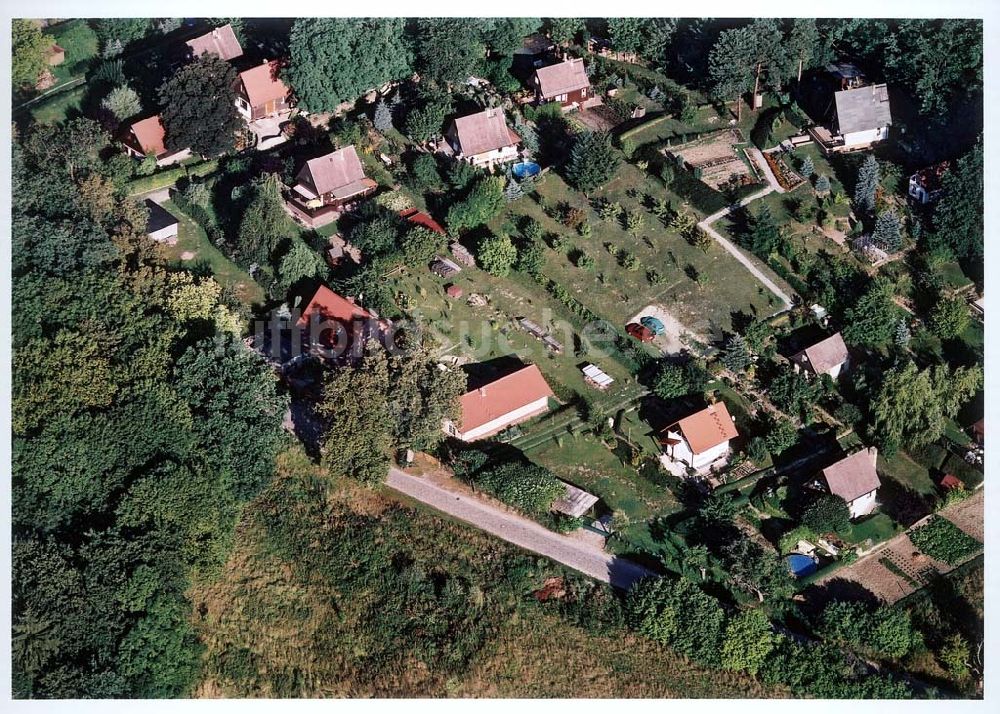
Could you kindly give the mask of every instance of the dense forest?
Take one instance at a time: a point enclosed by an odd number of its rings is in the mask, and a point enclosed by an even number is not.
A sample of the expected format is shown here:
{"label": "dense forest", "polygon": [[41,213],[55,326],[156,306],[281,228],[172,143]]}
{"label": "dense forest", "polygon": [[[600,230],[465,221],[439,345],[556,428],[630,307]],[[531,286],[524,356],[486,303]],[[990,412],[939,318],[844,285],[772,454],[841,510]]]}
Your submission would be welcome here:
{"label": "dense forest", "polygon": [[287,402],[262,360],[245,348],[218,285],[210,278],[167,269],[146,235],[146,209],[121,195],[109,154],[109,137],[94,123],[82,119],[59,127],[39,127],[16,141],[14,149],[13,288],[15,306],[13,409],[14,438],[13,523],[14,692],[20,697],[82,697],[171,696],[187,691],[197,674],[201,646],[190,624],[191,608],[185,593],[194,581],[217,573],[230,549],[239,512],[272,478],[274,456],[283,441],[281,425]]}

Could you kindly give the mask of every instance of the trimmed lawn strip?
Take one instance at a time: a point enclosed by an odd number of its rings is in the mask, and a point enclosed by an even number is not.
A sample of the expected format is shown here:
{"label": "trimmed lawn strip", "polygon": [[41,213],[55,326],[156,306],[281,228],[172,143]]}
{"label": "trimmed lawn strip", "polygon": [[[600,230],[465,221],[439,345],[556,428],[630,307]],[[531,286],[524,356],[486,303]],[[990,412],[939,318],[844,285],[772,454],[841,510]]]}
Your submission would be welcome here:
{"label": "trimmed lawn strip", "polygon": [[[214,276],[221,286],[234,288],[242,301],[248,304],[263,303],[265,295],[263,288],[258,284],[244,271],[221,252],[208,238],[204,230],[171,201],[166,201],[161,205],[180,221],[178,240],[174,246],[163,246],[169,258],[179,265],[190,267],[201,262],[209,265]],[[195,258],[188,261],[182,260],[181,254],[188,251],[195,253]]]}
{"label": "trimmed lawn strip", "polygon": [[881,453],[878,458],[878,472],[923,495],[934,495],[936,491],[936,486],[928,468],[920,464],[904,452],[900,451],[890,459],[885,459]]}

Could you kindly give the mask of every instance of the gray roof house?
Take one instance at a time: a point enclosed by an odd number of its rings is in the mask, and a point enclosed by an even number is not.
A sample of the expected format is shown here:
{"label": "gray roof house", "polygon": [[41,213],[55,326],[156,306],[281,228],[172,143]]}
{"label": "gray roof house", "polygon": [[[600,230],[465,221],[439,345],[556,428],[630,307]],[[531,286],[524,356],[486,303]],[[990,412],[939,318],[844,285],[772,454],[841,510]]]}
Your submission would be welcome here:
{"label": "gray roof house", "polygon": [[835,379],[838,377],[849,360],[849,352],[840,333],[832,335],[792,356],[791,361],[796,369],[804,369],[816,375],[822,375],[826,374]]}
{"label": "gray roof house", "polygon": [[892,123],[888,90],[884,83],[835,92],[836,117],[833,130],[842,137],[845,149],[864,148],[888,137],[888,128]]}
{"label": "gray roof house", "polygon": [[875,507],[877,490],[881,484],[876,470],[878,450],[873,448],[863,449],[841,460],[822,470],[822,481],[829,492],[844,499],[848,504],[852,518],[856,518],[869,514]]}

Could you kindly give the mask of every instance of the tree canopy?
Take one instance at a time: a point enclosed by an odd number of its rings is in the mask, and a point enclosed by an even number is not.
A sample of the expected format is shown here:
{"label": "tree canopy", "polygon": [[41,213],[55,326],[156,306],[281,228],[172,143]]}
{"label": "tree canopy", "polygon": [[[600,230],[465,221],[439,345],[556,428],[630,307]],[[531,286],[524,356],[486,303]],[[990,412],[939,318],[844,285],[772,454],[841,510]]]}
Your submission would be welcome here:
{"label": "tree canopy", "polygon": [[472,75],[479,59],[483,56],[485,47],[481,34],[482,26],[479,20],[472,18],[417,18],[416,23],[416,69],[425,79],[443,84],[462,82]]}
{"label": "tree canopy", "polygon": [[236,133],[243,123],[235,105],[235,91],[236,73],[232,65],[213,54],[207,53],[182,68],[159,89],[159,99],[162,106],[161,118],[165,129],[165,145],[176,152],[188,148],[197,153],[212,156],[230,151],[235,147]]}
{"label": "tree canopy", "polygon": [[967,154],[958,160],[956,168],[947,172],[942,181],[944,195],[935,208],[933,219],[935,232],[931,244],[946,246],[957,256],[965,258],[978,258],[983,255],[984,219],[984,181],[982,143],[981,138],[979,143]]}
{"label": "tree canopy", "polygon": [[14,18],[12,22],[12,60],[11,71],[12,83],[15,88],[33,88],[46,66],[46,53],[49,43],[43,35],[36,23],[31,20]]}
{"label": "tree canopy", "polygon": [[873,401],[874,429],[885,449],[892,451],[901,446],[920,446],[934,442],[943,435],[947,420],[955,416],[963,404],[983,385],[982,367],[961,367],[953,369],[943,365],[936,365],[920,369],[911,361],[887,371]]}
{"label": "tree canopy", "polygon": [[290,63],[288,77],[302,108],[314,112],[332,111],[341,103],[355,98],[390,81],[404,78],[412,73],[412,55],[405,33],[405,18],[301,18],[294,21],[289,40]]}
{"label": "tree canopy", "polygon": [[620,160],[618,155],[612,146],[610,135],[605,132],[584,131],[574,141],[569,160],[565,170],[567,181],[575,187],[584,192],[592,191],[610,180],[616,173]]}
{"label": "tree canopy", "polygon": [[[192,581],[219,569],[226,558],[240,508],[272,478],[286,402],[270,369],[238,339],[217,328],[216,316],[225,309],[214,281],[169,268],[146,237],[146,211],[106,178],[115,168],[101,159],[107,136],[86,119],[32,130],[15,146],[15,195],[13,228],[16,259],[13,267],[15,303],[24,309],[13,325],[13,569],[12,610],[14,633],[13,687],[16,696],[37,698],[176,697],[191,694],[204,651],[194,631],[188,592]],[[108,203],[88,189],[99,184],[112,200]],[[47,191],[35,193],[39,176]],[[36,200],[59,195],[67,200]]]}

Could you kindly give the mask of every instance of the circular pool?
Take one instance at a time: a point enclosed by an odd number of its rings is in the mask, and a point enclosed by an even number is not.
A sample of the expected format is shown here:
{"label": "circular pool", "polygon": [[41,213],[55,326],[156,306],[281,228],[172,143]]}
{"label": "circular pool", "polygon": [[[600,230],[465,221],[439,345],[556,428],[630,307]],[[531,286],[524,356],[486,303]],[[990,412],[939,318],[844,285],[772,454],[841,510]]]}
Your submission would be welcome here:
{"label": "circular pool", "polygon": [[537,163],[531,162],[521,162],[511,166],[511,171],[514,177],[518,179],[522,179],[535,176],[540,172],[541,168]]}

